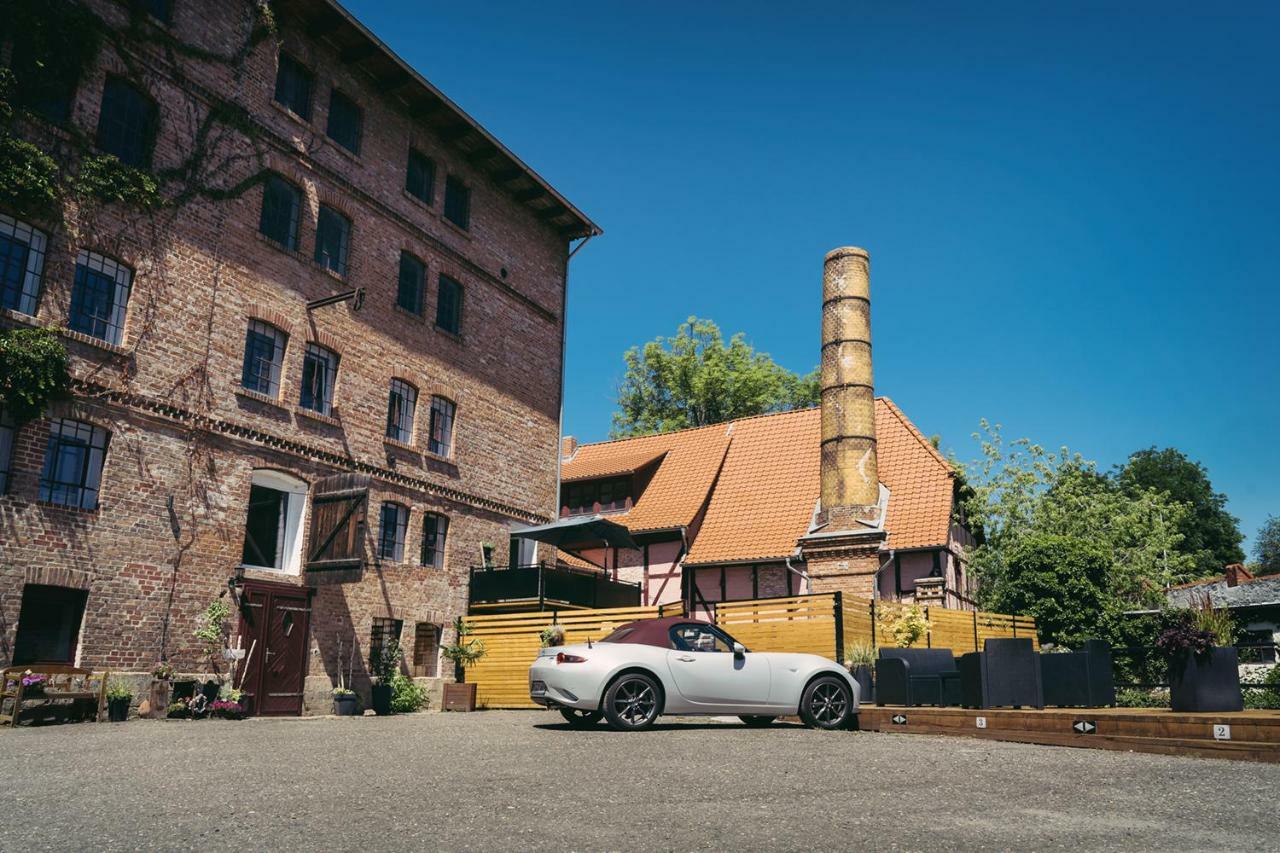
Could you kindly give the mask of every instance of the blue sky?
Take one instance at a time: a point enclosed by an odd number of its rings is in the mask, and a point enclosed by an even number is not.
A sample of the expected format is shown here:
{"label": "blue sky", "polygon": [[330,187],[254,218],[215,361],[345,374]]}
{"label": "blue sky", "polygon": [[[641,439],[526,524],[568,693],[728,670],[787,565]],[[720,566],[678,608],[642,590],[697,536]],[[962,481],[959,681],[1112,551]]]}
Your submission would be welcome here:
{"label": "blue sky", "polygon": [[821,257],[835,245],[860,244],[871,251],[876,390],[895,399],[926,434],[936,433],[964,459],[977,455],[971,435],[982,416],[1003,424],[1006,436],[1067,445],[1107,467],[1146,445],[1176,446],[1205,464],[1250,538],[1269,513],[1280,515],[1280,157],[1280,4],[1270,3],[763,3],[423,3],[349,0],[351,11],[606,229],[572,261],[565,429],[587,441],[606,437],[625,347],[673,332],[687,315],[707,316],[799,372],[818,361]]}

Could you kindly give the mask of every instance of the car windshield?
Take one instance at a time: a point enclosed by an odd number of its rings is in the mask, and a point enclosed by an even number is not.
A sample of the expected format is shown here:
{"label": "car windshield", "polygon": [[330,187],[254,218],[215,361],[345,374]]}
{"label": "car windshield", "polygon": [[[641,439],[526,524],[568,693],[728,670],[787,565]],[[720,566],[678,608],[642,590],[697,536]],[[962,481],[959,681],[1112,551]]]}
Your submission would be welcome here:
{"label": "car windshield", "polygon": [[672,627],[670,634],[672,645],[676,650],[699,652],[716,652],[733,653],[733,641],[727,634],[712,626],[705,624],[681,624]]}

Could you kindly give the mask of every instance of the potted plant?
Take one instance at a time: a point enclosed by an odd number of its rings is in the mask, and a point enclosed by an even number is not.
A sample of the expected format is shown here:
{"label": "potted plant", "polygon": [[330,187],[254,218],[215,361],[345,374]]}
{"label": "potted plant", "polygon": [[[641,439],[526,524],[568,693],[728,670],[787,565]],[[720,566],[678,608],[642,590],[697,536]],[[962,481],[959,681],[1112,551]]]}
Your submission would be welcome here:
{"label": "potted plant", "polygon": [[27,697],[34,697],[43,696],[48,682],[48,677],[43,674],[35,674],[30,670],[26,670],[21,680],[24,695]]}
{"label": "potted plant", "polygon": [[386,640],[374,661],[374,675],[375,681],[371,688],[373,709],[377,715],[384,716],[392,713],[392,701],[393,681],[399,673],[403,655],[399,642],[394,639]]}
{"label": "potted plant", "polygon": [[353,716],[358,714],[358,697],[354,690],[350,688],[352,672],[354,665],[355,643],[351,643],[347,669],[345,673],[342,667],[343,649],[343,643],[340,638],[338,646],[338,684],[332,690],[334,713],[338,716]]}
{"label": "potted plant", "polygon": [[443,693],[443,711],[474,711],[476,706],[476,684],[465,684],[465,667],[474,664],[484,657],[486,650],[484,643],[478,638],[467,638],[471,631],[460,617],[455,621],[455,643],[441,647],[441,655],[454,663],[455,675],[455,684],[444,684]]}
{"label": "potted plant", "polygon": [[487,541],[481,542],[482,554],[482,563],[485,568],[490,568],[494,566],[493,557],[496,547],[494,543]]}
{"label": "potted plant", "polygon": [[1204,608],[1199,611],[1185,610],[1173,611],[1166,618],[1166,626],[1159,635],[1156,646],[1167,659],[1172,711],[1209,712],[1240,711],[1244,707],[1239,678],[1237,649],[1229,644],[1229,623],[1220,616],[1204,613]]}
{"label": "potted plant", "polygon": [[872,676],[872,669],[876,655],[876,648],[870,644],[852,643],[845,648],[845,661],[860,689],[860,702],[867,703],[874,701],[874,688]]}
{"label": "potted plant", "polygon": [[544,628],[539,635],[540,643],[543,648],[554,647],[558,647],[564,645],[565,637],[565,631],[563,626],[557,623]]}
{"label": "potted plant", "polygon": [[164,716],[171,701],[171,683],[176,673],[175,667],[166,660],[162,659],[153,666],[149,700],[150,715],[154,718],[160,718]]}
{"label": "potted plant", "polygon": [[114,679],[109,682],[106,692],[108,708],[108,718],[110,722],[123,722],[127,720],[129,709],[133,696],[131,689],[123,682]]}

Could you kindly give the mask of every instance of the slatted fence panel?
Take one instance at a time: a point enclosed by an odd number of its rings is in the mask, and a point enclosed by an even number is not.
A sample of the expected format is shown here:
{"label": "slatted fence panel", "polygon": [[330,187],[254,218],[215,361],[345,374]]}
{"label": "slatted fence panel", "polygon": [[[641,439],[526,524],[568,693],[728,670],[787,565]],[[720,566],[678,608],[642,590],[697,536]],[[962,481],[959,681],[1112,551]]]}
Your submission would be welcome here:
{"label": "slatted fence panel", "polygon": [[527,613],[467,616],[465,620],[473,637],[481,639],[486,646],[486,655],[476,664],[466,669],[466,681],[477,684],[477,706],[489,708],[538,708],[529,698],[528,671],[540,648],[540,632],[552,624],[559,624],[565,629],[565,645],[602,639],[622,624],[636,620],[682,614],[683,607],[668,605],[661,606]]}
{"label": "slatted fence panel", "polygon": [[829,658],[837,655],[835,629],[837,613],[834,595],[826,594],[715,603],[715,623],[752,651],[792,652],[818,654]]}

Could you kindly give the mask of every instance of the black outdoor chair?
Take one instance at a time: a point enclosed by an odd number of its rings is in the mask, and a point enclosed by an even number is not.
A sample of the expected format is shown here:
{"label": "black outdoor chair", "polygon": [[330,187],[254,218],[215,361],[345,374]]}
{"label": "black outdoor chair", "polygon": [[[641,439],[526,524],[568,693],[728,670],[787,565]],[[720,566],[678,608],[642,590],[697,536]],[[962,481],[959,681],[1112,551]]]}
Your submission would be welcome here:
{"label": "black outdoor chair", "polygon": [[960,701],[960,675],[951,649],[897,649],[881,648],[876,663],[876,699],[878,705],[957,705]]}
{"label": "black outdoor chair", "polygon": [[1091,707],[1115,706],[1116,698],[1111,649],[1110,644],[1103,640],[1088,640],[1081,652],[1040,654],[1044,704],[1048,706],[1068,706]]}
{"label": "black outdoor chair", "polygon": [[1039,658],[1030,639],[1020,638],[988,639],[984,642],[984,651],[964,654],[960,661],[962,704],[967,708],[1022,707],[1044,708],[1044,702]]}

